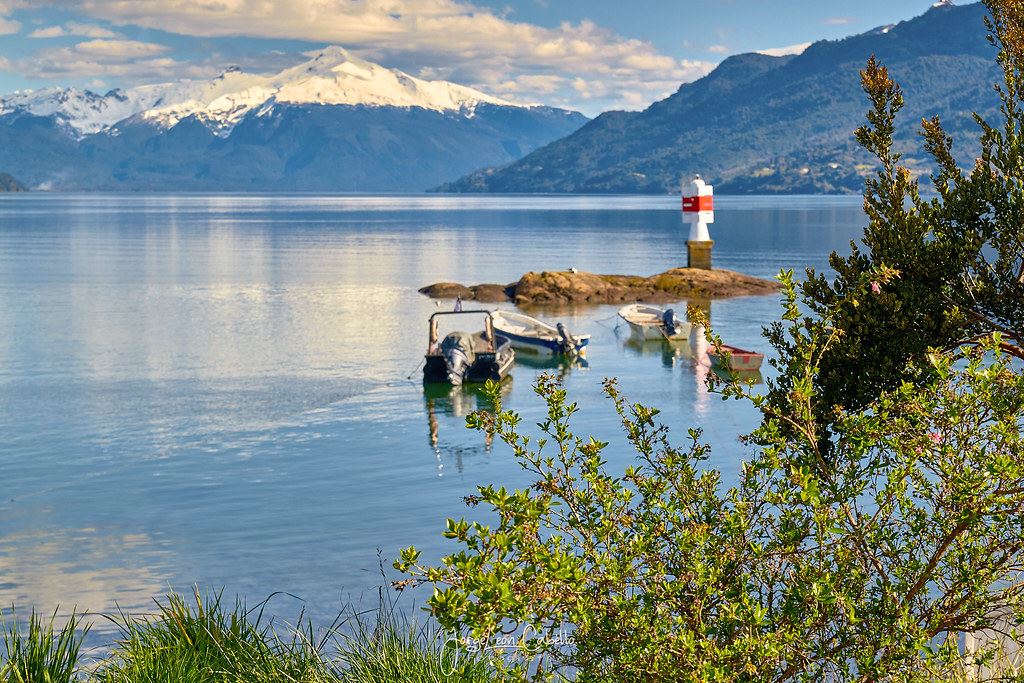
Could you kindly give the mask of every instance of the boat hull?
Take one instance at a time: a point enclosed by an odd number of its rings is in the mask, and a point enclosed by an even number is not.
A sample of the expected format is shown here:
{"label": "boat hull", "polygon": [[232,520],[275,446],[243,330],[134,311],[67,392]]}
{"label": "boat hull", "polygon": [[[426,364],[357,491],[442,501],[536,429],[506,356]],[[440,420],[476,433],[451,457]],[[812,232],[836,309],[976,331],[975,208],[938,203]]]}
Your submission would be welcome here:
{"label": "boat hull", "polygon": [[[618,316],[627,323],[633,336],[645,340],[688,341],[693,328],[692,324],[677,317],[671,309],[666,310],[640,303],[625,306],[618,311]],[[669,334],[665,319],[665,315],[671,315],[673,323],[670,328],[675,330]]]}
{"label": "boat hull", "polygon": [[[514,363],[514,352],[509,342],[498,347],[496,352],[477,353],[475,359],[469,366],[463,376],[462,383],[482,383],[490,380],[499,381],[507,377]],[[441,354],[430,354],[425,356],[424,373],[424,383],[452,383],[449,374],[449,368],[446,360]]]}
{"label": "boat hull", "polygon": [[590,335],[570,335],[561,324],[556,326],[521,313],[499,310],[492,314],[493,322],[496,333],[509,339],[516,349],[544,355],[565,355],[566,351],[563,333],[571,339],[573,344],[571,354],[584,355],[590,340]]}
{"label": "boat hull", "polygon": [[[562,355],[564,351],[561,341],[556,339],[549,339],[517,334],[504,329],[496,327],[496,331],[509,339],[513,347],[519,350],[536,353],[543,355]],[[582,338],[576,338],[574,347],[577,354],[584,355],[590,340],[589,335]]]}
{"label": "boat hull", "polygon": [[763,363],[764,358],[764,354],[723,347],[730,352],[729,360],[719,355],[713,348],[708,350],[708,355],[714,368],[741,373],[748,373],[758,371]]}
{"label": "boat hull", "polygon": [[672,335],[668,335],[661,324],[643,324],[637,323],[627,320],[628,325],[633,335],[645,340],[657,340],[686,341],[689,339],[692,328],[690,324],[685,322],[676,324],[677,332]]}

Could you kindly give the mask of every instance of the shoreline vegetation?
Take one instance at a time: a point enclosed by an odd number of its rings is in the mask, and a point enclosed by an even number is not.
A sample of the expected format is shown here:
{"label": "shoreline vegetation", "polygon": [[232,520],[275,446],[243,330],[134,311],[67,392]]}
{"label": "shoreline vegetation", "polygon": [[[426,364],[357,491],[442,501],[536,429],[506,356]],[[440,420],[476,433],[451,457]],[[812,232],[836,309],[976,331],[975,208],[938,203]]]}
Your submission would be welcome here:
{"label": "shoreline vegetation", "polygon": [[421,288],[418,292],[435,299],[460,299],[492,303],[509,302],[521,305],[612,304],[639,301],[651,303],[667,303],[694,298],[720,298],[740,296],[776,294],[780,288],[778,281],[764,279],[728,270],[716,269],[677,268],[649,277],[630,275],[604,275],[585,272],[559,271],[528,272],[517,281],[508,285],[484,284],[469,286],[448,282],[440,282]]}
{"label": "shoreline vegetation", "polygon": [[301,613],[294,622],[275,621],[265,616],[266,605],[274,596],[250,608],[237,599],[232,606],[223,602],[221,593],[202,594],[196,589],[190,598],[174,593],[156,601],[156,612],[147,616],[99,615],[116,627],[119,634],[101,658],[93,658],[83,650],[83,641],[90,629],[75,613],[65,620],[33,612],[26,621],[14,612],[0,612],[0,683],[381,683],[450,681],[454,683],[490,683],[497,680],[484,657],[458,648],[434,626],[415,623],[383,601],[376,612],[346,612],[325,628],[318,628]]}

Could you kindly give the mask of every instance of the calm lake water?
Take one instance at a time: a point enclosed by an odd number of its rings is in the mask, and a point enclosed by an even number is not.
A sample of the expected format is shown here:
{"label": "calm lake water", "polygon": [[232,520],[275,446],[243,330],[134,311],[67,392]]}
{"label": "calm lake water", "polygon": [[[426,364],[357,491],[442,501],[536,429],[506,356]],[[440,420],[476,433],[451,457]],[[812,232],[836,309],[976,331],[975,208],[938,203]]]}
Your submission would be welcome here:
{"label": "calm lake water", "polygon": [[[465,428],[464,418],[480,401],[471,389],[425,395],[417,366],[426,345],[427,317],[439,308],[415,290],[434,281],[511,282],[528,270],[576,268],[598,272],[652,274],[685,263],[685,229],[674,197],[568,197],[69,195],[30,194],[0,196],[0,605],[146,610],[152,596],[198,584],[257,601],[279,590],[299,596],[313,619],[327,622],[347,603],[374,599],[382,580],[377,550],[388,566],[400,547],[417,544],[429,559],[456,547],[440,537],[446,517],[464,515],[463,497],[481,483],[523,484],[524,478],[506,449]],[[657,344],[635,347],[613,317],[616,307],[602,305],[559,313],[573,331],[592,333],[588,367],[562,369],[572,399],[582,403],[577,429],[610,441],[610,467],[620,470],[630,461],[611,405],[600,397],[603,377],[616,376],[629,398],[660,407],[682,442],[689,426],[701,426],[714,449],[711,463],[732,476],[744,454],[736,438],[756,423],[748,406],[708,396],[692,360]],[[783,268],[824,267],[831,249],[845,250],[864,225],[859,197],[720,198],[713,227],[715,266],[771,277]],[[715,301],[711,319],[727,342],[765,349],[759,330],[779,312],[776,296]],[[530,386],[542,369],[517,365],[505,402],[534,424],[544,411]],[[280,610],[294,614],[297,604],[289,597]]]}

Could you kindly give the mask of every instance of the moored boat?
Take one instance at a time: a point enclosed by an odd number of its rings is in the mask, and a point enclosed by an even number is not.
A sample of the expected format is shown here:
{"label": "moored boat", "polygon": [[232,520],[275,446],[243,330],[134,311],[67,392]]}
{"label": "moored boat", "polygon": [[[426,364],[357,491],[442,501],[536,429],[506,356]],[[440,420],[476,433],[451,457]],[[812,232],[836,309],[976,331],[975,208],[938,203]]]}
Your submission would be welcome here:
{"label": "moored boat", "polygon": [[572,335],[563,323],[550,324],[524,314],[512,311],[497,310],[492,313],[493,322],[496,333],[509,339],[515,348],[547,355],[584,355],[591,338],[590,334]]}
{"label": "moored boat", "polygon": [[663,339],[671,341],[685,341],[689,339],[693,326],[688,322],[677,317],[673,309],[664,309],[643,304],[630,304],[619,309],[618,314],[629,326],[633,334],[641,339],[656,340]]}
{"label": "moored boat", "polygon": [[747,373],[759,370],[764,359],[764,354],[728,345],[722,344],[721,349],[728,352],[728,358],[718,353],[714,347],[708,349],[707,353],[714,367],[739,373]]}
{"label": "moored boat", "polygon": [[[503,379],[508,375],[514,361],[514,353],[510,340],[495,333],[491,312],[484,310],[467,310],[435,313],[430,317],[428,350],[425,356],[424,373],[424,383],[445,382],[456,386],[464,383]],[[438,318],[443,315],[485,315],[484,330],[474,333],[454,331],[439,339]]]}

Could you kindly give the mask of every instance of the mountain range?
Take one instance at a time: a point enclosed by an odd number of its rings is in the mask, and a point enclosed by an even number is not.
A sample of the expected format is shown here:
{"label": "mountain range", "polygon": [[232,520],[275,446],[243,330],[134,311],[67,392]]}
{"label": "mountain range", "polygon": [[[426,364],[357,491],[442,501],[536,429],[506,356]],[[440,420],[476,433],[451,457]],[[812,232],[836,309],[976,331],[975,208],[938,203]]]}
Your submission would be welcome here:
{"label": "mountain range", "polygon": [[741,54],[727,59],[705,78],[681,86],[676,93],[640,112],[613,111],[602,114],[578,130],[507,165],[482,169],[437,189],[456,192],[653,193],[678,192],[680,177],[698,172],[714,181],[717,191],[727,193],[811,193],[860,192],[873,163],[855,143],[852,132],[863,123],[868,104],[859,82],[859,71],[874,53],[903,87],[906,103],[896,135],[897,147],[905,153],[904,163],[921,175],[931,170],[916,132],[923,117],[939,116],[956,141],[954,151],[961,160],[972,161],[977,153],[978,128],[970,114],[975,111],[989,118],[998,112],[998,100],[991,85],[1002,77],[995,61],[995,49],[986,41],[983,4],[955,6],[948,0],[941,0],[919,17],[837,41],[818,41],[798,55]]}
{"label": "mountain range", "polygon": [[272,75],[251,74],[232,67],[210,81],[185,81],[97,93],[67,87],[19,92],[0,98],[0,166],[33,188],[65,190],[420,191],[483,166],[506,163],[579,128],[588,119],[577,112],[543,106],[521,106],[454,83],[424,80],[356,58],[340,47],[328,47],[301,64]]}

